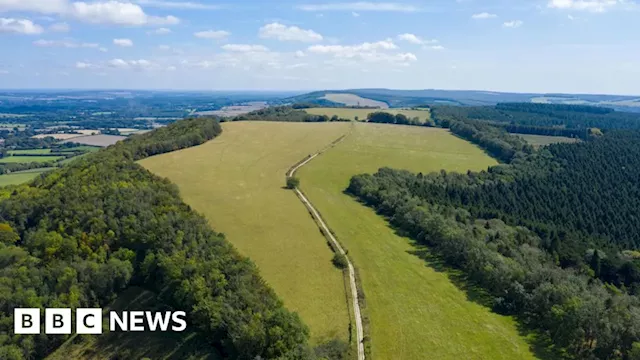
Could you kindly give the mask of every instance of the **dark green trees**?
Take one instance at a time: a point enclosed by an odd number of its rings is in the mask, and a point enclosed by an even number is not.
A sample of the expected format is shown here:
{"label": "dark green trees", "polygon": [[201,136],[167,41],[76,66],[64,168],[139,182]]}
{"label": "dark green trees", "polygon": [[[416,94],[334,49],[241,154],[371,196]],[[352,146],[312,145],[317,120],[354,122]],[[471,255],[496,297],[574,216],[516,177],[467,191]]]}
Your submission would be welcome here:
{"label": "dark green trees", "polygon": [[299,178],[295,177],[287,177],[286,182],[286,187],[289,189],[294,189],[298,187],[300,183],[300,182]]}
{"label": "dark green trees", "polygon": [[156,177],[133,161],[142,157],[198,144],[217,135],[221,127],[209,118],[177,122],[161,130],[139,136],[78,160],[31,183],[16,188],[0,201],[0,334],[0,358],[41,359],[62,343],[66,337],[45,335],[26,337],[13,335],[12,326],[13,307],[97,307],[106,305],[131,283],[156,291],[165,303],[187,312],[189,326],[199,329],[226,358],[242,359],[290,357],[306,349],[308,331],[297,315],[289,312],[260,276],[254,264],[237,253],[222,235],[212,231],[206,220],[181,201],[177,188],[167,180]]}

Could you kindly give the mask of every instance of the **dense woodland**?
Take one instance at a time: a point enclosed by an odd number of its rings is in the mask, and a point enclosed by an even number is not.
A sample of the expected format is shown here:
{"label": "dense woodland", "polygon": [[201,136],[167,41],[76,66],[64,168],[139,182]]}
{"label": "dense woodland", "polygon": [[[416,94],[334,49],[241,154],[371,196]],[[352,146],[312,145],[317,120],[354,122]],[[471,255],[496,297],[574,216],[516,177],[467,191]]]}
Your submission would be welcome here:
{"label": "dense woodland", "polygon": [[181,201],[176,187],[168,181],[155,176],[133,161],[143,157],[194,145],[215,137],[222,129],[212,118],[182,121],[148,134],[133,137],[107,149],[87,156],[24,185],[0,190],[0,359],[41,359],[64,341],[66,336],[30,336],[13,334],[13,309],[17,307],[96,307],[106,305],[128,286],[137,285],[157,291],[164,302],[187,312],[190,326],[198,328],[225,357],[239,359],[270,358],[299,359],[312,357],[307,344],[308,330],[295,313],[287,311],[271,289],[264,282],[253,263],[238,254],[222,235],[212,231],[206,220]]}
{"label": "dense woodland", "polygon": [[[569,117],[563,126],[574,126],[578,116],[582,124],[601,126],[605,135],[596,136],[593,130],[583,143],[551,145],[535,151],[518,137],[510,135],[501,127],[465,117],[470,108],[442,113],[435,110],[437,124],[450,128],[452,132],[477,144],[506,163],[481,172],[416,174],[386,168],[373,175],[359,175],[352,179],[348,191],[389,218],[393,225],[439,255],[448,265],[464,270],[470,281],[482,287],[491,295],[493,308],[498,312],[517,315],[522,322],[546,335],[556,348],[573,358],[588,359],[640,359],[640,251],[640,230],[638,214],[640,207],[640,130],[613,130],[622,125],[611,118],[632,119],[627,115],[599,108],[533,105],[529,117],[575,113],[577,118]],[[500,109],[522,109],[521,104],[496,106]],[[635,128],[633,120],[625,125]],[[489,114],[497,109],[486,107]]]}
{"label": "dense woodland", "polygon": [[450,106],[437,106],[432,109],[432,116],[437,120],[444,121],[454,119],[468,119],[485,121],[505,128],[510,132],[545,135],[557,135],[573,137],[588,138],[590,134],[589,129],[593,128],[602,129],[640,129],[640,114],[615,111],[609,108],[586,106],[537,104],[532,103],[506,103],[493,106],[460,107]]}

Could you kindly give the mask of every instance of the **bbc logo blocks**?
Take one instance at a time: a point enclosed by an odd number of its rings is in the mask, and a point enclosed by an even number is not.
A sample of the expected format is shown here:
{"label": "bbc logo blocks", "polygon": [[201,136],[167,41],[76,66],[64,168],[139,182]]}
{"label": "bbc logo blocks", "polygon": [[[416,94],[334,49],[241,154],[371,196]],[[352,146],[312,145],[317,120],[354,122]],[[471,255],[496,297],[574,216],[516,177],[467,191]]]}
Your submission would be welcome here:
{"label": "bbc logo blocks", "polygon": [[[186,330],[187,326],[186,315],[185,311],[165,311],[161,312],[143,311],[124,311],[120,312],[110,311],[108,316],[109,331],[114,332],[145,331],[165,331],[181,332]],[[73,317],[71,308],[46,308],[44,312],[44,334],[72,334]],[[78,308],[75,312],[75,334],[103,334],[103,311],[99,308]],[[40,334],[41,328],[41,309],[35,308],[15,308],[14,313],[14,334]]]}
{"label": "bbc logo blocks", "polygon": [[[72,334],[72,314],[71,309],[65,308],[46,308],[44,318],[45,334]],[[16,308],[14,311],[14,330],[15,334],[39,334],[41,330],[41,309],[35,308]],[[84,308],[78,308],[76,311],[76,334],[102,334],[102,309]]]}

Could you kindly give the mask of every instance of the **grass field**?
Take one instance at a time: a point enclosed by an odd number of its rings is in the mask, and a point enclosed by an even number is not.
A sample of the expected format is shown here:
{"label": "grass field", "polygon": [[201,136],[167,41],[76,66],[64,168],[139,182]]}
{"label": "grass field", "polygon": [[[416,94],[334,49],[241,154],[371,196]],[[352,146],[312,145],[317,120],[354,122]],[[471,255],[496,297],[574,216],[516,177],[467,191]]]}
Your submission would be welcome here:
{"label": "grass field", "polygon": [[69,148],[65,148],[57,149],[56,152],[67,152],[80,151],[93,152],[97,151],[101,149],[100,147],[84,145],[81,146]]}
{"label": "grass field", "polygon": [[64,157],[60,156],[21,156],[11,156],[0,158],[0,163],[22,163],[41,162],[56,161]]}
{"label": "grass field", "polygon": [[580,139],[558,136],[545,136],[541,135],[521,134],[514,134],[524,139],[528,143],[535,147],[540,147],[552,144],[559,143],[572,143],[579,142]]}
{"label": "grass field", "polygon": [[368,114],[378,111],[382,111],[394,114],[402,113],[403,114],[410,118],[417,117],[423,122],[430,118],[430,114],[429,110],[392,109],[362,109],[340,108],[310,108],[305,110],[307,113],[315,115],[326,115],[330,117],[336,115],[341,118],[355,120],[356,116],[361,121],[366,119]]}
{"label": "grass field", "polygon": [[51,149],[28,149],[24,150],[12,150],[8,152],[11,155],[33,154],[47,154],[51,152]]}
{"label": "grass field", "polygon": [[146,358],[153,359],[180,360],[187,359],[210,360],[222,359],[215,349],[208,345],[205,339],[189,328],[184,332],[179,333],[171,332],[130,332],[112,333],[108,331],[109,322],[108,317],[108,311],[113,310],[120,312],[134,310],[167,311],[172,309],[159,302],[155,294],[137,287],[131,287],[119,296],[113,304],[103,310],[105,316],[103,320],[103,334],[98,336],[83,336],[73,335],[51,355],[46,358],[50,360],[86,359],[97,360],[126,359],[141,359]]}
{"label": "grass field", "polygon": [[533,359],[527,341],[519,333],[514,319],[492,313],[489,309],[470,300],[466,292],[455,285],[449,272],[437,270],[424,260],[413,254],[416,250],[409,239],[398,236],[384,219],[343,192],[353,174],[376,172],[379,167],[388,166],[423,172],[438,171],[443,168],[452,171],[480,170],[497,163],[475,146],[451,135],[446,130],[415,127],[371,124],[357,124],[354,133],[343,142],[312,161],[298,172],[303,190],[321,213],[348,251],[360,275],[371,323],[372,359],[509,359]]}
{"label": "grass field", "polygon": [[33,179],[42,173],[50,170],[54,168],[39,168],[37,169],[33,169],[20,172],[10,173],[12,174],[6,174],[0,175],[0,186],[16,185],[24,183],[29,181]]}
{"label": "grass field", "polygon": [[158,175],[167,177],[179,187],[183,199],[196,210],[208,218],[214,230],[225,233],[228,240],[258,265],[261,274],[290,310],[297,311],[311,330],[313,343],[332,337],[348,340],[349,317],[342,272],[334,267],[331,261],[333,254],[304,206],[292,191],[284,189],[286,172],[292,165],[327,145],[348,131],[350,123],[317,123],[235,122],[222,124],[224,130],[221,136],[203,145],[142,160],[141,164]]}

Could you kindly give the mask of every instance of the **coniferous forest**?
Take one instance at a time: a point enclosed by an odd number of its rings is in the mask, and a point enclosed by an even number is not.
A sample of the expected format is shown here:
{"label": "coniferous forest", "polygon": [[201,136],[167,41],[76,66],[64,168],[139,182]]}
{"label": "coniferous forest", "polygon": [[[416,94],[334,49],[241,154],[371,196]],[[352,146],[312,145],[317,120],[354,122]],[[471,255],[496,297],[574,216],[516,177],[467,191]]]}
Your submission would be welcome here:
{"label": "coniferous forest", "polygon": [[104,307],[128,286],[135,285],[156,291],[166,303],[187,312],[189,326],[199,329],[226,358],[248,359],[261,358],[301,358],[309,351],[307,345],[308,331],[297,315],[288,311],[260,276],[252,262],[237,253],[222,235],[212,231],[206,220],[181,201],[177,186],[152,174],[133,161],[144,157],[199,144],[221,133],[220,125],[212,118],[181,121],[154,132],[138,136],[78,160],[63,168],[41,176],[31,183],[0,191],[0,335],[0,359],[42,359],[68,338],[60,335],[14,335],[13,330],[13,308],[78,307]]}
{"label": "coniferous forest", "polygon": [[[449,266],[463,270],[469,281],[485,289],[490,296],[494,311],[517,316],[523,324],[545,336],[557,350],[572,358],[585,359],[640,359],[640,244],[640,130],[612,130],[621,126],[616,119],[627,119],[627,114],[613,114],[609,110],[535,105],[527,108],[532,117],[560,118],[560,114],[579,113],[582,121],[571,117],[563,124],[567,129],[600,125],[605,135],[590,135],[581,143],[552,145],[535,150],[499,126],[467,117],[471,109],[453,110],[446,117],[435,110],[437,124],[451,128],[452,132],[477,144],[505,163],[481,172],[415,174],[405,171],[382,168],[376,174],[354,176],[347,191],[388,218],[392,225],[441,257]],[[496,109],[523,109],[518,105],[504,104]],[[547,129],[544,122],[532,124]],[[637,126],[629,119],[632,129]],[[487,107],[489,113],[497,110]]]}

